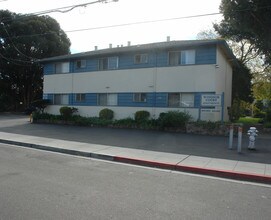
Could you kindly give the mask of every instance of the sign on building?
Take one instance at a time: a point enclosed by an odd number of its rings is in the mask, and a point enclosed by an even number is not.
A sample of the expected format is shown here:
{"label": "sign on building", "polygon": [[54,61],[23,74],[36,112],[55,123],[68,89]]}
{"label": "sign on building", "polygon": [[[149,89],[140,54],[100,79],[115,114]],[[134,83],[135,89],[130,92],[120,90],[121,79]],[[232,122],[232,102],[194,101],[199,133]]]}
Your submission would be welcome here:
{"label": "sign on building", "polygon": [[221,95],[211,94],[203,94],[201,97],[201,106],[206,107],[217,107],[222,105],[222,97]]}

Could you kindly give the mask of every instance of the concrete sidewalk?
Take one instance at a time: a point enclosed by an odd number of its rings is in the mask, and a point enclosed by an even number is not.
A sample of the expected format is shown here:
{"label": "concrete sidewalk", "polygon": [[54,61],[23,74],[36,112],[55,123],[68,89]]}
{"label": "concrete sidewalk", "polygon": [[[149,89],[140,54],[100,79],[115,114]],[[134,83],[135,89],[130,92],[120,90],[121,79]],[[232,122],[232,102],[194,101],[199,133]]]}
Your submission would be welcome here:
{"label": "concrete sidewalk", "polygon": [[161,168],[166,169],[210,175],[229,178],[267,183],[271,183],[271,163],[260,163],[237,160],[224,159],[204,156],[198,156],[191,154],[185,154],[165,152],[115,146],[100,144],[87,143],[83,142],[67,140],[62,140],[53,138],[43,137],[5,132],[0,132],[0,142],[2,143],[19,145],[20,146],[58,152],[69,154],[114,161]]}

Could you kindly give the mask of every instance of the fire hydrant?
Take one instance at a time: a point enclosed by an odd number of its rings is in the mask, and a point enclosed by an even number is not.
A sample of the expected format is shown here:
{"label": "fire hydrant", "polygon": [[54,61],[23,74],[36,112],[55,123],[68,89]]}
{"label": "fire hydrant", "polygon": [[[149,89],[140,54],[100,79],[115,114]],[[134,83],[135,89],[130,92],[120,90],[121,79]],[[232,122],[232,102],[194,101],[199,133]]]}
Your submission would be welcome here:
{"label": "fire hydrant", "polygon": [[255,141],[258,131],[256,128],[257,127],[250,127],[250,128],[247,133],[249,136],[249,142],[248,149],[252,150],[256,150],[255,145]]}

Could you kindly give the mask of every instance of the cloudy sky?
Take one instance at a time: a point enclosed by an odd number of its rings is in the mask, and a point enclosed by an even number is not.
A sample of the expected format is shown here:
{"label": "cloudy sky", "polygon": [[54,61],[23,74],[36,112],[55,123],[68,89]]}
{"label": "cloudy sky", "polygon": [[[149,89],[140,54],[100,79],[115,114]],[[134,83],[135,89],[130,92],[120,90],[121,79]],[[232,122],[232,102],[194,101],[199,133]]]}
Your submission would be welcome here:
{"label": "cloudy sky", "polygon": [[[71,49],[72,53],[94,50],[94,46],[98,46],[99,49],[106,48],[111,44],[115,47],[118,45],[126,46],[129,40],[132,45],[148,43],[166,41],[166,37],[170,36],[172,40],[180,40],[195,39],[199,31],[212,28],[212,24],[221,20],[222,16],[218,15],[200,16],[192,18],[182,18],[189,16],[218,13],[219,11],[220,0],[118,0],[118,2],[113,2],[103,3],[96,0],[4,0],[0,0],[0,9],[25,14],[39,12],[52,9],[92,2],[98,2],[84,7],[79,7],[65,13],[56,12],[48,14],[57,20],[72,42]],[[156,22],[148,22],[150,21],[158,21]]]}

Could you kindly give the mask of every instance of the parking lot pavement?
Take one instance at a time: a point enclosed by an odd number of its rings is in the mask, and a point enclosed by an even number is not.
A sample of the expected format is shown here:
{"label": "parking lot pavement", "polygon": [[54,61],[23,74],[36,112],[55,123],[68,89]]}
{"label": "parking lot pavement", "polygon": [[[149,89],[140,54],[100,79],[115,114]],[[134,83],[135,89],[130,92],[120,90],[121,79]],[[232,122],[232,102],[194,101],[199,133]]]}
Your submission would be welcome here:
{"label": "parking lot pavement", "polygon": [[37,124],[30,124],[28,116],[7,114],[0,114],[0,131],[9,133],[27,135],[62,140],[101,145],[105,145],[114,147],[118,147],[156,152],[161,152],[174,154],[191,155],[199,157],[205,157],[231,160],[247,162],[262,163],[271,164],[271,136],[259,134],[256,141],[256,151],[247,150],[248,140],[246,134],[243,134],[242,149],[242,153],[238,155],[236,148],[237,142],[237,138],[234,138],[234,146],[233,150],[228,150],[228,137],[222,136],[213,136],[195,135],[179,133],[158,131],[152,131],[129,129],[96,128],[92,127],[86,127],[59,125]]}

